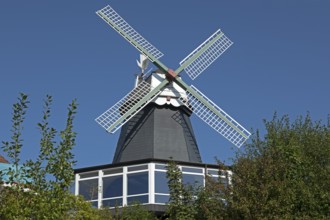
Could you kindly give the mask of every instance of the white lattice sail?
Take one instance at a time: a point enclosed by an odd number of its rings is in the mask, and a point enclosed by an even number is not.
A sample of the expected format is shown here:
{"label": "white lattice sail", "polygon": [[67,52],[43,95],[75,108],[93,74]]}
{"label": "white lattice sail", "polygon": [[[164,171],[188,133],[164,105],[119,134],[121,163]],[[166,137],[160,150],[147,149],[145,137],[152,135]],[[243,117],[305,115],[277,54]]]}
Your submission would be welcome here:
{"label": "white lattice sail", "polygon": [[191,88],[206,100],[208,104],[213,108],[211,109],[209,108],[193,95],[187,91],[187,97],[181,97],[180,100],[194,113],[206,123],[219,133],[229,140],[231,142],[238,147],[241,147],[251,134],[242,126],[224,111],[209,99],[202,93],[198,89],[191,85]]}
{"label": "white lattice sail", "polygon": [[[122,126],[145,106],[156,96],[161,92],[156,93],[153,97],[143,103],[139,106],[135,106],[138,102],[149,94],[152,89],[151,85],[147,81],[142,81],[139,85],[130,92],[114,105],[94,120],[110,133],[114,133],[116,131]],[[135,110],[128,117],[122,118],[123,115],[134,108]]]}
{"label": "white lattice sail", "polygon": [[195,79],[199,75],[209,66],[221,55],[234,43],[230,39],[226,37],[224,33],[219,29],[204,42],[179,63],[181,66],[186,65],[184,69],[191,79]]}
{"label": "white lattice sail", "polygon": [[98,15],[116,31],[121,35],[130,43],[136,48],[143,54],[144,54],[149,58],[151,62],[155,62],[152,58],[153,55],[154,58],[158,59],[163,56],[163,53],[161,52],[144,38],[133,28],[110,6],[109,5],[98,11],[97,12]]}

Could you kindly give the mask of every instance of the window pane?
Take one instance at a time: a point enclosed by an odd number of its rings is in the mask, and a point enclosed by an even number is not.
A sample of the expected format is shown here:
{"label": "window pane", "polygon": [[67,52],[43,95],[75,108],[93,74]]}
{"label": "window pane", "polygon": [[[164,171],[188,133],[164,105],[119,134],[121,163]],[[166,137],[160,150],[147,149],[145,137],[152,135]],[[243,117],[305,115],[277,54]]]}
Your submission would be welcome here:
{"label": "window pane", "polygon": [[80,179],[92,177],[94,177],[98,176],[98,171],[94,172],[82,173],[78,174],[80,175]]}
{"label": "window pane", "polygon": [[127,197],[127,201],[128,205],[136,203],[148,203],[148,195],[142,195],[144,196],[139,196]]}
{"label": "window pane", "polygon": [[118,176],[104,177],[103,180],[103,198],[116,197],[122,196],[123,183],[123,179],[122,175],[120,175]]}
{"label": "window pane", "polygon": [[92,207],[97,208],[98,208],[98,201],[93,201],[92,203],[91,201]]}
{"label": "window pane", "polygon": [[169,190],[166,176],[166,172],[155,172],[155,193],[169,193]]}
{"label": "window pane", "polygon": [[168,203],[169,199],[169,196],[167,195],[155,195],[155,203],[161,203],[165,204]]}
{"label": "window pane", "polygon": [[225,170],[209,170],[208,168],[208,174],[214,175],[218,175],[225,176],[228,174]]}
{"label": "window pane", "polygon": [[225,188],[227,188],[229,183],[228,184],[228,179],[226,178],[221,178],[220,180],[224,185]]}
{"label": "window pane", "polygon": [[79,181],[79,195],[81,195],[87,200],[94,200],[98,198],[98,179],[91,179],[89,180]]}
{"label": "window pane", "polygon": [[222,183],[224,186],[225,187],[229,186],[228,185],[228,179],[220,176],[221,177],[211,177],[210,180],[216,183]]}
{"label": "window pane", "polygon": [[103,174],[106,175],[118,173],[122,173],[123,171],[122,167],[118,168],[115,168],[111,169],[103,170]]}
{"label": "window pane", "polygon": [[219,175],[219,170],[212,170],[208,169],[208,174],[213,175]]}
{"label": "window pane", "polygon": [[163,164],[156,164],[155,167],[155,169],[167,170],[167,165]]}
{"label": "window pane", "polygon": [[122,206],[122,198],[116,198],[118,199],[103,200],[102,202],[102,206],[105,207],[115,207]]}
{"label": "window pane", "polygon": [[204,186],[204,176],[200,175],[186,174],[181,175],[183,176],[183,181],[182,181],[184,185],[188,184],[194,187],[197,187]]}
{"label": "window pane", "polygon": [[186,172],[199,173],[203,173],[203,168],[198,168],[186,167],[182,167],[182,172]]}
{"label": "window pane", "polygon": [[[69,191],[71,194],[75,194],[75,189],[76,187],[75,182],[72,182],[69,187]],[[1,183],[1,178],[0,181]]]}
{"label": "window pane", "polygon": [[128,174],[127,176],[128,186],[128,190],[127,188],[128,194],[128,195],[139,194],[148,193],[148,172],[142,172],[140,173]]}
{"label": "window pane", "polygon": [[134,166],[128,167],[128,172],[140,170],[143,170],[148,169],[148,165],[146,164],[144,165]]}

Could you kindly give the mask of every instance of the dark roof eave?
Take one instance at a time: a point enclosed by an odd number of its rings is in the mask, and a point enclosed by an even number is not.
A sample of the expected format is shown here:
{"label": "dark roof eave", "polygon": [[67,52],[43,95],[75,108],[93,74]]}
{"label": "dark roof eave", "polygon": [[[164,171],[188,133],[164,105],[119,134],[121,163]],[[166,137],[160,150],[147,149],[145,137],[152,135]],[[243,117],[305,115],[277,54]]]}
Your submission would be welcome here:
{"label": "dark roof eave", "polygon": [[[161,163],[168,163],[174,160],[168,160],[160,159],[150,158],[148,159],[138,160],[126,162],[123,162],[111,164],[98,165],[96,166],[86,167],[74,169],[74,172],[75,174],[84,172],[88,172],[97,170],[113,168],[123,166],[136,165],[146,163],[156,162]],[[218,169],[220,165],[216,164],[212,164],[196,163],[180,161],[173,161],[179,165],[195,166],[202,167],[214,168]],[[225,166],[228,167],[230,170],[230,166]]]}

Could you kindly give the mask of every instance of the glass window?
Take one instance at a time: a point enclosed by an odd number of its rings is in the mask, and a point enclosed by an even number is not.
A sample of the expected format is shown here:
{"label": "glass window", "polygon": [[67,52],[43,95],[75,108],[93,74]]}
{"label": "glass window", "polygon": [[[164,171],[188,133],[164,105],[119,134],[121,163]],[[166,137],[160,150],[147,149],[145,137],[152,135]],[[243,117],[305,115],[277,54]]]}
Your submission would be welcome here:
{"label": "glass window", "polygon": [[137,173],[129,174],[127,176],[127,180],[128,184],[127,189],[128,195],[130,195],[148,193],[148,172],[141,172]]}
{"label": "glass window", "polygon": [[212,175],[211,180],[216,183],[219,181],[219,177],[213,176]]}
{"label": "glass window", "polygon": [[225,176],[230,175],[230,172],[222,170],[208,170],[208,174],[212,175]]}
{"label": "glass window", "polygon": [[98,179],[89,179],[91,180],[87,180],[79,181],[79,195],[81,195],[87,200],[94,200],[98,198]]}
{"label": "glass window", "polygon": [[122,167],[118,168],[115,168],[111,169],[103,170],[104,175],[114,174],[118,173],[122,173],[123,171]]}
{"label": "glass window", "polygon": [[205,178],[205,185],[208,186],[212,186],[212,184],[218,183],[219,179],[219,177],[213,176],[209,176]]}
{"label": "glass window", "polygon": [[224,186],[226,188],[227,188],[229,184],[228,183],[228,179],[226,178],[220,178],[220,180]]}
{"label": "glass window", "polygon": [[168,181],[166,177],[166,172],[157,172],[156,170],[155,175],[155,193],[165,193],[165,194],[169,193],[169,190],[167,181]]}
{"label": "glass window", "polygon": [[183,177],[182,180],[183,184],[188,184],[192,186],[198,188],[196,187],[204,186],[204,176],[202,175],[185,174],[184,174],[181,176]]}
{"label": "glass window", "polygon": [[92,207],[97,208],[98,208],[98,201],[93,201],[92,203],[91,201]]}
{"label": "glass window", "polygon": [[155,169],[166,170],[167,170],[167,165],[163,164],[156,164],[155,167]]}
{"label": "glass window", "polygon": [[208,174],[213,175],[219,175],[219,170],[212,170],[208,169]]}
{"label": "glass window", "polygon": [[142,195],[144,196],[139,196],[127,197],[127,201],[128,205],[130,205],[136,203],[148,203],[148,195]]}
{"label": "glass window", "polygon": [[148,169],[148,165],[146,164],[144,165],[134,166],[128,167],[128,172],[140,170],[143,170]]}
{"label": "glass window", "polygon": [[118,199],[113,199],[103,200],[102,202],[102,206],[105,207],[115,207],[122,206],[123,202],[122,203],[122,198],[116,198]]}
{"label": "glass window", "polygon": [[228,185],[228,179],[224,177],[218,176],[219,177],[213,176],[209,178],[211,179],[211,180],[216,183],[220,183],[221,182],[226,188]]}
{"label": "glass window", "polygon": [[[75,182],[72,182],[69,187],[69,191],[71,194],[75,194],[75,189],[76,187]],[[1,178],[0,181],[1,183]]]}
{"label": "glass window", "polygon": [[164,203],[162,204],[168,203],[169,199],[169,195],[155,195],[155,203]]}
{"label": "glass window", "polygon": [[103,198],[116,197],[122,196],[123,192],[122,193],[123,185],[123,176],[121,175],[119,175],[117,176],[104,177],[103,180]]}
{"label": "glass window", "polygon": [[80,175],[80,179],[92,177],[94,177],[98,176],[98,171],[94,172],[82,173],[78,174]]}
{"label": "glass window", "polygon": [[182,167],[182,172],[188,172],[197,173],[201,173],[202,175],[203,171],[203,168],[198,168],[186,167]]}

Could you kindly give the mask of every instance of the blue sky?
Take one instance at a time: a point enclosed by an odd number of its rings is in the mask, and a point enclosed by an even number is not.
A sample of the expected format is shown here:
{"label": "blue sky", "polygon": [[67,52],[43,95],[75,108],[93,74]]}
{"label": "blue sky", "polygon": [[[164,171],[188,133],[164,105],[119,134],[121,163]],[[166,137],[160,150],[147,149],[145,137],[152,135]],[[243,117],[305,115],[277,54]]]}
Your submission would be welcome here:
{"label": "blue sky", "polygon": [[[0,140],[10,140],[10,131],[11,107],[20,92],[28,93],[31,102],[25,125],[24,136],[25,144],[22,154],[23,160],[37,156],[39,135],[36,124],[40,121],[42,114],[42,101],[47,94],[53,95],[54,100],[51,124],[58,129],[64,128],[67,105],[76,97],[79,105],[75,128],[78,134],[75,152],[78,167],[83,167],[111,163],[119,133],[112,135],[105,132],[94,120],[98,115],[102,113],[130,91],[134,84],[134,74],[139,72],[136,62],[139,53],[95,14],[96,11],[109,4],[143,36],[165,54],[161,59],[167,66],[176,69],[182,59],[220,27],[235,44],[200,76],[192,82],[186,74],[182,77],[187,83],[194,85],[249,130],[263,127],[262,119],[270,119],[276,110],[279,115],[288,114],[293,119],[299,115],[304,115],[309,111],[313,119],[325,121],[329,113],[330,75],[330,0],[279,0],[275,1],[253,0],[226,1],[222,0],[179,0],[156,1],[148,0],[132,1],[120,0],[78,1],[13,0],[0,2]],[[207,163],[214,163],[214,156],[229,163],[237,149],[197,117],[193,115],[192,120],[203,161]]]}

